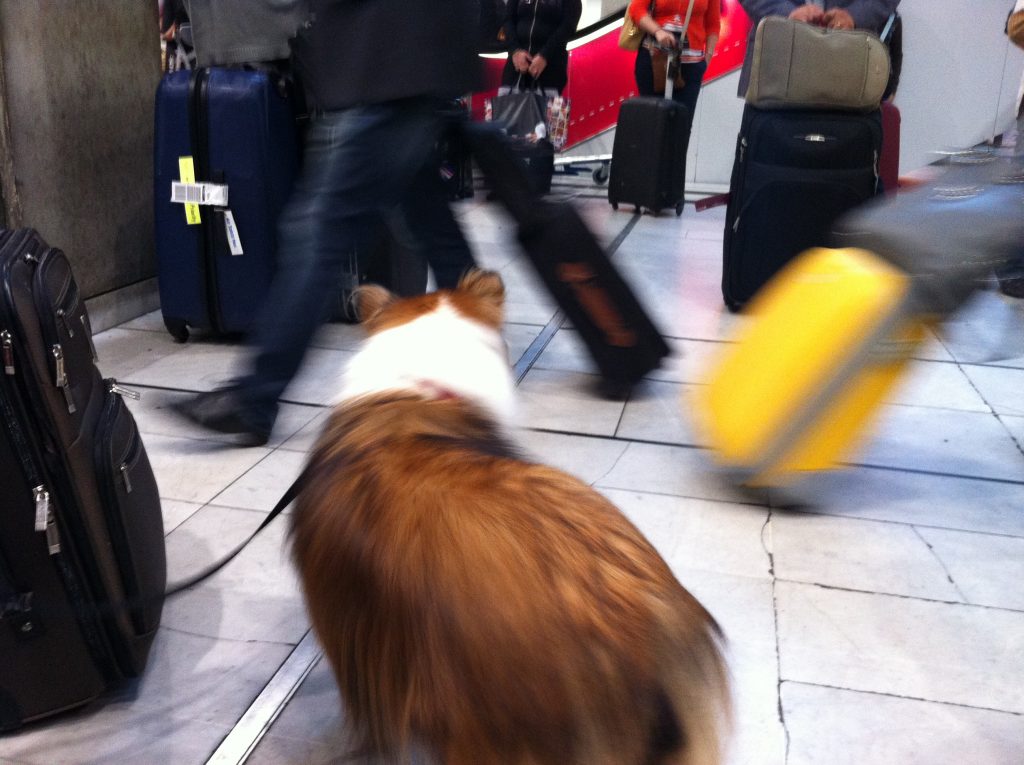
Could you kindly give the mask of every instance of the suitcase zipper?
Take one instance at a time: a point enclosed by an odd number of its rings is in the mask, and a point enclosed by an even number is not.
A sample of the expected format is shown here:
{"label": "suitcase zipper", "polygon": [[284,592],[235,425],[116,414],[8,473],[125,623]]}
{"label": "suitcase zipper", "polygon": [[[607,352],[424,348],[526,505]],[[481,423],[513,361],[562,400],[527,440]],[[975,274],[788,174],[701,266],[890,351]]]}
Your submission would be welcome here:
{"label": "suitcase zipper", "polygon": [[63,325],[65,332],[69,338],[73,338],[75,334],[70,322],[68,321],[65,309],[61,308],[56,310],[56,315],[59,323]]}
{"label": "suitcase zipper", "polygon": [[13,343],[12,336],[8,330],[3,330],[0,334],[0,344],[2,344],[2,356],[4,368],[4,373],[9,376],[15,375]]}
{"label": "suitcase zipper", "polygon": [[89,342],[90,348],[94,362],[98,362],[98,355],[94,341],[93,334],[90,321],[86,310],[83,311],[79,318]]}
{"label": "suitcase zipper", "polygon": [[[129,449],[128,453],[124,456],[118,468],[121,478],[123,482],[126,494],[132,493],[133,489],[130,477],[130,471],[134,466],[138,459],[138,447]],[[122,387],[117,384],[116,380],[110,379],[108,386],[109,392],[124,398],[128,398],[134,400],[140,400],[141,394],[135,391]],[[130,446],[135,446],[134,439]]]}
{"label": "suitcase zipper", "polygon": [[45,485],[41,484],[33,488],[35,512],[35,531],[45,533],[48,551],[51,556],[60,553],[61,549],[59,534],[52,508],[50,493],[46,490]]}
{"label": "suitcase zipper", "polygon": [[52,351],[55,361],[55,385],[61,389],[66,402],[68,413],[72,414],[76,412],[76,407],[71,392],[68,377],[66,371],[63,350],[59,343],[53,346]]}

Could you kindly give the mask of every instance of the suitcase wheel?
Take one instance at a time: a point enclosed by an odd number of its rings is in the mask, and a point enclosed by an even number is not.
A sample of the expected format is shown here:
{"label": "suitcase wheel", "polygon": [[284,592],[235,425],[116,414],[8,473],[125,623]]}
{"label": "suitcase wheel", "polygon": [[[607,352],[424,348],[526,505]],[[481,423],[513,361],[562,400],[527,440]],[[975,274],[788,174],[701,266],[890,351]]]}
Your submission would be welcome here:
{"label": "suitcase wheel", "polygon": [[618,210],[619,206],[617,202],[612,202],[611,205],[612,203],[613,210]]}
{"label": "suitcase wheel", "polygon": [[595,184],[602,185],[608,181],[609,177],[609,166],[606,164],[600,164],[592,173],[592,178]]}
{"label": "suitcase wheel", "polygon": [[189,331],[185,320],[164,318],[165,326],[175,342],[180,343],[185,343],[189,338]]}

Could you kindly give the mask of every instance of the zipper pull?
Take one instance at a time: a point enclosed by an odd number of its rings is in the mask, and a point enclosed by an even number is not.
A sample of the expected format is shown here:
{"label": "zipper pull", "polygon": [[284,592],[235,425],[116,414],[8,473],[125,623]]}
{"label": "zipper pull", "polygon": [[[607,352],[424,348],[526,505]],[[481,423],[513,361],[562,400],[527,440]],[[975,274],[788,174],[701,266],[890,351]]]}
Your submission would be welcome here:
{"label": "zipper pull", "polygon": [[34,501],[35,507],[35,523],[34,527],[37,532],[45,531],[50,513],[50,496],[43,484],[33,488]]}
{"label": "zipper pull", "polygon": [[83,326],[83,329],[88,339],[92,355],[93,361],[98,363],[98,355],[94,341],[91,325],[87,312],[83,311],[80,317],[80,320]]}
{"label": "zipper pull", "polygon": [[74,338],[74,331],[69,321],[68,320],[64,309],[58,309],[56,313],[58,319],[64,327],[65,331],[69,338]]}
{"label": "zipper pull", "polygon": [[60,344],[55,344],[52,349],[52,353],[55,359],[56,368],[55,379],[56,386],[61,388],[65,398],[69,415],[76,412],[76,408],[71,394],[68,377],[66,371],[64,357],[62,348]]}
{"label": "zipper pull", "polygon": [[739,162],[742,164],[744,160],[745,153],[747,146],[747,141],[745,137],[740,138],[740,145]]}
{"label": "zipper pull", "polygon": [[49,511],[45,529],[48,551],[51,556],[61,553],[61,547],[60,538],[53,513]]}
{"label": "zipper pull", "polygon": [[141,400],[141,395],[139,392],[125,388],[119,385],[116,380],[110,379],[108,386],[108,390],[112,393],[128,399],[137,400]]}
{"label": "zipper pull", "polygon": [[129,494],[132,492],[132,486],[129,474],[129,467],[126,462],[120,465],[120,471],[124,484],[126,493]]}
{"label": "zipper pull", "polygon": [[2,345],[2,354],[4,369],[4,373],[9,376],[13,376],[15,372],[13,344],[11,335],[8,330],[3,330],[0,334],[0,345]]}

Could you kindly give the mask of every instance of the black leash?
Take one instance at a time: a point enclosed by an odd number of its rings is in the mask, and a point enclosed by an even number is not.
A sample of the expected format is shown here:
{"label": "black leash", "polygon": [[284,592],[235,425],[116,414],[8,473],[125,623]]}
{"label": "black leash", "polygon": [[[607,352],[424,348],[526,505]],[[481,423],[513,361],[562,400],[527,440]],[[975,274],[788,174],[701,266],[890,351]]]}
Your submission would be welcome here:
{"label": "black leash", "polygon": [[295,500],[302,491],[307,477],[307,469],[301,473],[289,487],[270,512],[253,532],[231,552],[210,566],[183,580],[169,585],[163,595],[164,598],[169,598],[182,592],[211,577],[234,559],[271,523],[276,519],[291,502]]}

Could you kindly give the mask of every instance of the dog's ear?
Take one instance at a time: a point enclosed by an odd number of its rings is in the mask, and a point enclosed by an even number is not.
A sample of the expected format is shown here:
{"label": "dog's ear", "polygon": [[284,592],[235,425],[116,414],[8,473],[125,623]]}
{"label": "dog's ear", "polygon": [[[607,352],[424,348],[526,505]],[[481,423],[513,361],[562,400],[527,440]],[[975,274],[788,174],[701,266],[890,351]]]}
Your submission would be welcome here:
{"label": "dog's ear", "polygon": [[500,309],[504,306],[505,290],[503,282],[498,273],[479,269],[472,269],[463,276],[458,285],[458,289],[493,304],[496,308]]}
{"label": "dog's ear", "polygon": [[355,309],[355,314],[359,321],[365,323],[374,317],[397,299],[395,295],[383,287],[373,284],[359,286],[353,291],[351,299]]}

